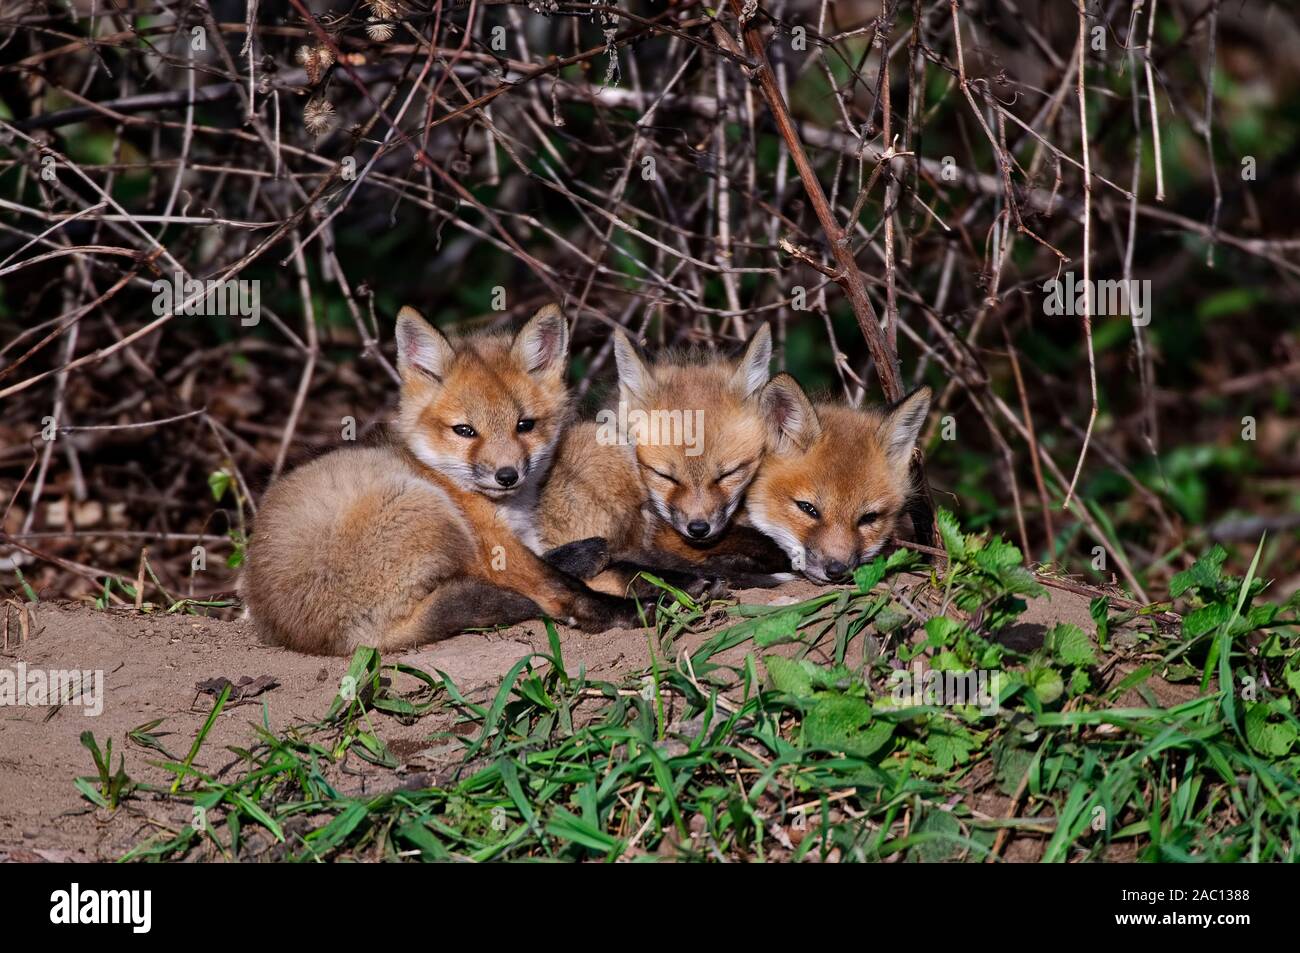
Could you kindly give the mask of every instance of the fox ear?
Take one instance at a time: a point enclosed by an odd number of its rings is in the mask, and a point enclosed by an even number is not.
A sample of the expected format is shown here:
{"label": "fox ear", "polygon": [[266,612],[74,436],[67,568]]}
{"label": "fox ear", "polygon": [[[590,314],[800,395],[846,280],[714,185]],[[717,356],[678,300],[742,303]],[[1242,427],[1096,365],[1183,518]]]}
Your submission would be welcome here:
{"label": "fox ear", "polygon": [[421,372],[439,380],[445,376],[455,352],[450,342],[444,334],[431,325],[412,307],[404,305],[398,313],[396,325],[396,336],[399,372],[404,374],[409,370]]}
{"label": "fox ear", "polygon": [[551,303],[540,308],[517,334],[512,345],[512,351],[529,372],[543,376],[562,375],[568,360],[569,334],[567,322],[558,305]]}
{"label": "fox ear", "polygon": [[821,433],[821,427],[814,408],[797,381],[788,373],[780,373],[771,379],[763,388],[759,396],[760,411],[765,421],[773,451],[779,454],[806,450]]}
{"label": "fox ear", "polygon": [[627,335],[622,329],[615,330],[614,349],[620,387],[627,391],[630,396],[638,400],[644,400],[651,381],[651,373],[637,353],[636,349]]}
{"label": "fox ear", "polygon": [[885,441],[886,454],[891,463],[898,468],[907,466],[921,428],[927,417],[931,399],[930,387],[922,387],[889,410],[882,429]]}
{"label": "fox ear", "polygon": [[772,355],[772,344],[770,328],[765,322],[754,333],[747,346],[732,380],[732,386],[747,398],[757,392],[769,380],[769,367]]}

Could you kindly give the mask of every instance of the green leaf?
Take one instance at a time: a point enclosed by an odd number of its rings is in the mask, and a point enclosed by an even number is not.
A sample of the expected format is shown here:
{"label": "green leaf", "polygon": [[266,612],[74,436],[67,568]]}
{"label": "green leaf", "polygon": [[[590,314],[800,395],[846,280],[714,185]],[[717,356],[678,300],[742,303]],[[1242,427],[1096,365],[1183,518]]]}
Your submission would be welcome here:
{"label": "green leaf", "polygon": [[803,738],[806,746],[867,758],[881,749],[891,737],[894,727],[892,723],[882,720],[873,720],[872,708],[862,699],[850,696],[830,696],[820,700],[807,716],[803,724]]}
{"label": "green leaf", "polygon": [[912,567],[921,561],[921,553],[900,547],[890,554],[886,561],[886,574]]}
{"label": "green leaf", "polygon": [[1182,622],[1182,636],[1186,639],[1195,638],[1213,630],[1228,621],[1232,614],[1232,607],[1226,603],[1218,602],[1212,602],[1186,615]]}
{"label": "green leaf", "polygon": [[941,508],[936,512],[936,521],[944,547],[950,559],[956,561],[962,560],[966,555],[967,551],[965,537],[962,533],[956,519],[951,512]]}
{"label": "green leaf", "polygon": [[754,642],[757,646],[764,647],[792,640],[796,637],[800,613],[793,611],[782,611],[761,619],[755,628]]}
{"label": "green leaf", "polygon": [[1105,650],[1109,636],[1109,618],[1108,614],[1109,604],[1106,596],[1099,596],[1090,601],[1090,615],[1095,624],[1098,644]]}
{"label": "green leaf", "polygon": [[806,698],[812,695],[812,680],[810,674],[800,662],[773,655],[763,657],[763,661],[773,687],[777,690],[798,698]]}
{"label": "green leaf", "polygon": [[219,502],[230,488],[232,484],[233,477],[229,470],[221,469],[212,472],[208,478],[208,484],[213,496],[214,501]]}
{"label": "green leaf", "polygon": [[599,852],[609,852],[622,846],[622,842],[571,813],[561,808],[556,810],[546,827],[547,833],[564,840],[569,841]]}
{"label": "green leaf", "polygon": [[1037,697],[1040,703],[1045,705],[1050,704],[1058,699],[1064,691],[1064,684],[1060,674],[1056,670],[1049,667],[1038,667],[1027,671],[1026,676],[1026,683]]}
{"label": "green leaf", "polygon": [[1192,588],[1214,590],[1222,577],[1222,568],[1227,556],[1226,550],[1220,545],[1216,544],[1212,549],[1201,557],[1191,568],[1178,573],[1170,580],[1170,595],[1174,598],[1178,598]]}
{"label": "green leaf", "polygon": [[877,632],[882,635],[890,634],[911,620],[911,615],[891,602],[880,610],[874,621]]}
{"label": "green leaf", "polygon": [[1073,697],[1087,692],[1091,686],[1091,680],[1087,670],[1084,668],[1075,668],[1072,672],[1069,689],[1069,694]]}
{"label": "green leaf", "polygon": [[1091,641],[1085,632],[1077,626],[1067,623],[1058,623],[1048,632],[1045,642],[1056,661],[1064,665],[1080,667],[1090,667],[1096,664],[1096,657]]}
{"label": "green leaf", "polygon": [[962,631],[964,626],[960,623],[945,616],[937,616],[927,620],[924,627],[927,634],[928,644],[936,648],[940,648],[950,645]]}
{"label": "green leaf", "polygon": [[932,729],[926,740],[926,745],[937,767],[944,773],[949,772],[955,764],[964,763],[968,760],[974,744],[968,733],[947,731],[934,728],[932,722]]}
{"label": "green leaf", "polygon": [[884,557],[877,557],[870,562],[854,569],[854,579],[859,591],[863,593],[868,593],[886,576],[887,564]]}
{"label": "green leaf", "polygon": [[1266,703],[1249,703],[1245,715],[1245,732],[1247,740],[1252,747],[1261,754],[1270,757],[1282,757],[1288,754],[1299,734],[1294,719],[1278,722],[1269,722],[1269,716],[1275,713],[1286,714],[1284,708]]}
{"label": "green leaf", "polygon": [[1291,689],[1293,693],[1300,697],[1300,659],[1293,659],[1284,670],[1283,675],[1288,685]]}
{"label": "green leaf", "polygon": [[1013,567],[1019,567],[1022,561],[1022,554],[1018,547],[999,537],[990,540],[985,547],[974,554],[974,562],[979,566],[996,575],[1002,570]]}
{"label": "green leaf", "polygon": [[909,852],[909,859],[918,862],[940,862],[951,859],[962,849],[962,839],[960,823],[948,811],[934,810],[927,814],[916,827],[911,836],[918,841]]}

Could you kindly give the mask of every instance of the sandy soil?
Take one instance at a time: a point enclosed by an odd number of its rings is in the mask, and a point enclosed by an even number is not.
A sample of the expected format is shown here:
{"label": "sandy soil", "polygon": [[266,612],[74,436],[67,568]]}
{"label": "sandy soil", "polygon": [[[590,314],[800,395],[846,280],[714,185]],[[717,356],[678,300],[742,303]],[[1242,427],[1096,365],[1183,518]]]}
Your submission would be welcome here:
{"label": "sandy soil", "polygon": [[[196,691],[196,683],[223,677],[235,682],[272,675],[275,687],[228,709],[220,716],[195,765],[213,773],[234,762],[226,745],[249,745],[264,708],[272,730],[319,719],[329,707],[348,665],[348,659],[307,656],[259,644],[248,620],[226,621],[198,617],[143,615],[130,610],[98,611],[84,605],[45,603],[30,608],[29,637],[23,642],[11,603],[7,646],[0,650],[0,669],[103,671],[102,713],[91,716],[86,706],[0,706],[0,860],[114,860],[161,824],[178,827],[187,822],[185,807],[145,795],[130,800],[115,813],[95,809],[76,791],[73,778],[94,773],[91,755],[80,741],[81,732],[92,730],[101,747],[112,738],[114,770],[121,755],[132,780],[160,784],[171,776],[148,763],[163,756],[128,739],[128,731],[160,718],[164,722],[153,731],[170,751],[183,757],[211,709],[213,698]],[[463,691],[486,696],[519,658],[549,648],[542,624],[530,623],[501,632],[460,635],[401,658],[426,671],[445,671]],[[560,630],[566,668],[614,681],[644,671],[651,661],[645,631],[617,630],[596,635]],[[409,763],[409,772],[436,767],[436,748],[448,748],[428,737],[453,725],[427,718],[410,726],[376,715],[376,727],[393,752]],[[1072,621],[1091,632],[1086,599],[1055,591],[1052,600],[1032,605],[1014,634],[1032,644],[1054,620]],[[738,593],[741,602],[769,604],[806,598],[818,591],[806,583],[791,583],[779,590]],[[348,777],[361,791],[374,784],[393,785],[393,775],[352,758]],[[706,633],[685,636],[679,644],[692,649],[709,637]],[[752,646],[745,644],[729,653],[737,663]]]}

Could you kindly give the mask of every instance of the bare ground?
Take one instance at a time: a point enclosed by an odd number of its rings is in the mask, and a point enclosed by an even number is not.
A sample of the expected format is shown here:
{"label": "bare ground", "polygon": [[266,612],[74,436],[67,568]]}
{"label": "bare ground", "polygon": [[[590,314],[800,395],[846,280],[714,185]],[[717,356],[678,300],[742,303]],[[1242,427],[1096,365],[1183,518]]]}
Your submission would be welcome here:
{"label": "bare ground", "polygon": [[[161,826],[174,829],[188,822],[186,806],[146,794],[129,800],[115,813],[94,808],[74,787],[73,778],[95,773],[90,755],[79,738],[89,728],[102,746],[112,738],[114,771],[121,756],[132,780],[161,786],[173,776],[150,764],[164,756],[127,738],[128,731],[162,718],[154,732],[171,753],[183,758],[212,708],[213,698],[196,690],[196,683],[222,676],[234,682],[271,675],[278,684],[256,697],[228,708],[217,720],[195,763],[203,771],[218,772],[236,761],[226,746],[248,746],[264,713],[273,731],[322,718],[336,694],[349,659],[308,656],[260,644],[249,621],[186,616],[146,615],[128,609],[98,610],[80,603],[30,605],[29,636],[21,641],[11,602],[7,645],[0,649],[0,669],[97,670],[104,672],[103,712],[92,717],[80,706],[0,706],[0,860],[113,860]],[[438,643],[400,659],[429,672],[444,671],[467,695],[487,695],[520,657],[549,649],[542,623],[530,623],[499,632],[466,634]],[[643,673],[651,663],[645,630],[617,630],[595,635],[560,629],[566,669],[613,681]],[[397,783],[426,784],[441,780],[438,769],[455,761],[454,747],[430,735],[456,729],[448,716],[434,715],[409,725],[376,713],[375,727],[392,752],[406,762],[397,774]],[[1013,634],[1032,643],[1054,621],[1069,621],[1091,632],[1087,598],[1060,591],[1031,605]],[[394,785],[393,773],[349,757],[343,787],[360,792]],[[806,583],[791,583],[778,590],[740,592],[741,602],[770,604],[807,598],[818,591]],[[692,650],[709,636],[706,632],[684,636],[679,644]],[[718,658],[738,662],[753,645],[743,645]],[[1171,704],[1184,698],[1177,686],[1166,686]]]}

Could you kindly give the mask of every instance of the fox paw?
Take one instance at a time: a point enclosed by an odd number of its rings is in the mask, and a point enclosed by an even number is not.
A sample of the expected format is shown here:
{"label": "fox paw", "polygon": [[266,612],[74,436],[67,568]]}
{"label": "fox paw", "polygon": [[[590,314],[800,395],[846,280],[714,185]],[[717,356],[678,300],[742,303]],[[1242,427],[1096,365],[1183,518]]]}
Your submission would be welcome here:
{"label": "fox paw", "polygon": [[578,627],[586,632],[600,632],[611,629],[634,629],[653,625],[655,620],[655,605],[651,602],[638,603],[636,599],[613,597],[600,598],[597,603],[577,619]]}
{"label": "fox paw", "polygon": [[550,566],[572,577],[584,580],[592,578],[605,570],[611,561],[607,541],[601,537],[590,537],[553,548],[542,555],[542,559]]}
{"label": "fox paw", "polygon": [[[721,597],[727,590],[725,582],[719,578],[687,572],[653,570],[653,574],[666,584],[685,593],[696,602],[706,602]],[[661,596],[665,595],[665,590],[644,577],[638,576],[631,585],[631,592],[636,598],[647,601],[656,601]]]}

